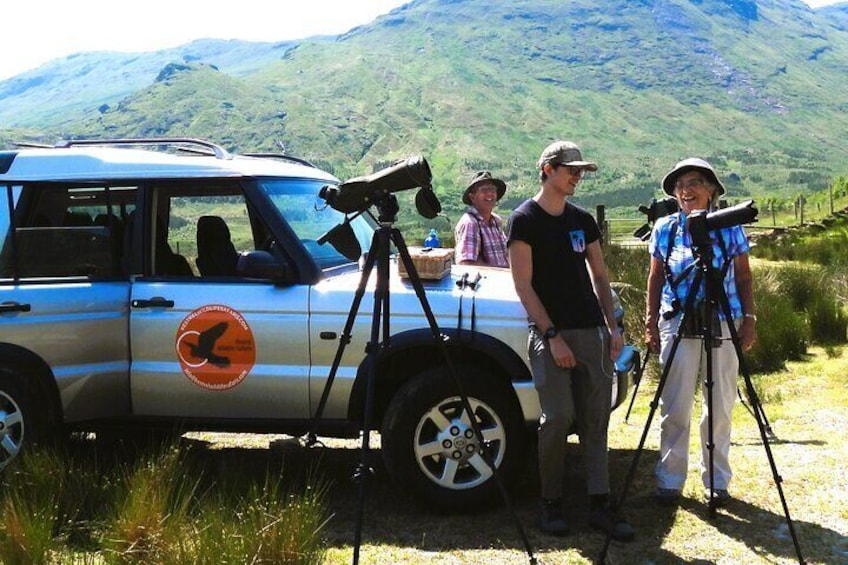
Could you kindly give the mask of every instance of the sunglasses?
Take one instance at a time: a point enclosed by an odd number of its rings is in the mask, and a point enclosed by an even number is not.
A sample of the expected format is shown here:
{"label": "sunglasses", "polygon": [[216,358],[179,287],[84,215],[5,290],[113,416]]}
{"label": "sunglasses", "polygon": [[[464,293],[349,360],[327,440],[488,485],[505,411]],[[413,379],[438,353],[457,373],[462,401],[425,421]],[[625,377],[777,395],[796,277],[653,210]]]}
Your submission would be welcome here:
{"label": "sunglasses", "polygon": [[558,164],[553,167],[557,168],[562,167],[566,167],[570,175],[575,176],[581,178],[585,175],[586,169],[581,167],[562,164]]}

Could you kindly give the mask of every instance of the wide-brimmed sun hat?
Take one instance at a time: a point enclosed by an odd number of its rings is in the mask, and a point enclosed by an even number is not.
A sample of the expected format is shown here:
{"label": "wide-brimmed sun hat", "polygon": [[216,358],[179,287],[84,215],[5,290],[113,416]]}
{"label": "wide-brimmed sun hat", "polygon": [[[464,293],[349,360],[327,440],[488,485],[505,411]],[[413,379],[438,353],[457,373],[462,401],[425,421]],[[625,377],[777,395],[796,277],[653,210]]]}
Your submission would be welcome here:
{"label": "wide-brimmed sun hat", "polygon": [[497,200],[500,200],[504,195],[506,190],[506,186],[505,182],[497,178],[493,177],[490,171],[479,171],[473,175],[468,185],[463,194],[462,200],[464,204],[471,206],[470,194],[476,187],[485,182],[489,182],[495,185],[497,192]]}
{"label": "wide-brimmed sun hat", "polygon": [[711,165],[705,160],[698,158],[687,158],[677,163],[672,170],[667,173],[663,178],[661,182],[661,186],[664,192],[670,196],[674,196],[674,189],[677,179],[683,174],[690,171],[696,170],[703,173],[713,185],[717,187],[718,193],[718,197],[726,193],[725,188],[718,178],[717,174]]}

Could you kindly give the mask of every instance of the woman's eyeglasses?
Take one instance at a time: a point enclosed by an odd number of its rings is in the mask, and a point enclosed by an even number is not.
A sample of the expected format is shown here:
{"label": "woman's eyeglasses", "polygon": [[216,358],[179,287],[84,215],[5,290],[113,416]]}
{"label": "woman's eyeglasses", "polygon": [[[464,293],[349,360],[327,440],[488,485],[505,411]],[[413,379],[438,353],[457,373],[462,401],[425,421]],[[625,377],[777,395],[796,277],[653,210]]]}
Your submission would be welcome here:
{"label": "woman's eyeglasses", "polygon": [[678,180],[674,186],[675,190],[692,189],[696,189],[705,187],[707,185],[707,181],[703,178],[693,178],[686,181]]}

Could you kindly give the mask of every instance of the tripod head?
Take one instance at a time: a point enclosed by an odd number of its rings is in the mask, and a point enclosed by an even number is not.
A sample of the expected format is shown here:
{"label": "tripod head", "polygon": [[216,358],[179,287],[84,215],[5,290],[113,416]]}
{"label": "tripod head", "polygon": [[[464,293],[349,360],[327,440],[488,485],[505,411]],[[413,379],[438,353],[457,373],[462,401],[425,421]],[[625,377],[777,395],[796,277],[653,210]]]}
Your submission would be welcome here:
{"label": "tripod head", "polygon": [[397,198],[394,194],[385,194],[376,200],[375,205],[377,209],[378,213],[377,219],[381,225],[389,225],[396,222],[399,206]]}
{"label": "tripod head", "polygon": [[679,208],[676,198],[669,197],[658,200],[654,198],[649,206],[640,205],[637,210],[647,216],[645,223],[633,232],[633,236],[643,241],[647,241],[650,235],[652,227],[656,220],[664,216],[677,212]]}

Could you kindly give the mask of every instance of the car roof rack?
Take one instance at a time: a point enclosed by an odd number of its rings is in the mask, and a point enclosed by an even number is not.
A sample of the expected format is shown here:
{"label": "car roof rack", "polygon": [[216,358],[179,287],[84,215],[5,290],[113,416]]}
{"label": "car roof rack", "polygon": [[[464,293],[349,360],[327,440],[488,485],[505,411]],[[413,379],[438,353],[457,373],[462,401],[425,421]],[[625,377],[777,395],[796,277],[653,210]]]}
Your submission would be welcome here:
{"label": "car roof rack", "polygon": [[266,153],[261,152],[257,153],[245,153],[241,155],[248,157],[276,159],[293,162],[314,168],[317,168],[314,164],[304,159],[280,153]]}
{"label": "car roof rack", "polygon": [[31,142],[23,141],[21,142],[14,142],[14,145],[21,148],[53,148],[54,146],[49,144],[36,142]]}
{"label": "car roof rack", "polygon": [[[220,146],[216,144],[202,139],[192,138],[139,138],[135,139],[119,138],[117,139],[93,139],[63,140],[56,143],[53,147],[58,148],[67,148],[75,146],[110,145],[164,145],[175,146],[175,148],[197,153],[214,156],[219,159],[232,159],[232,155]],[[189,148],[179,146],[189,145]]]}

